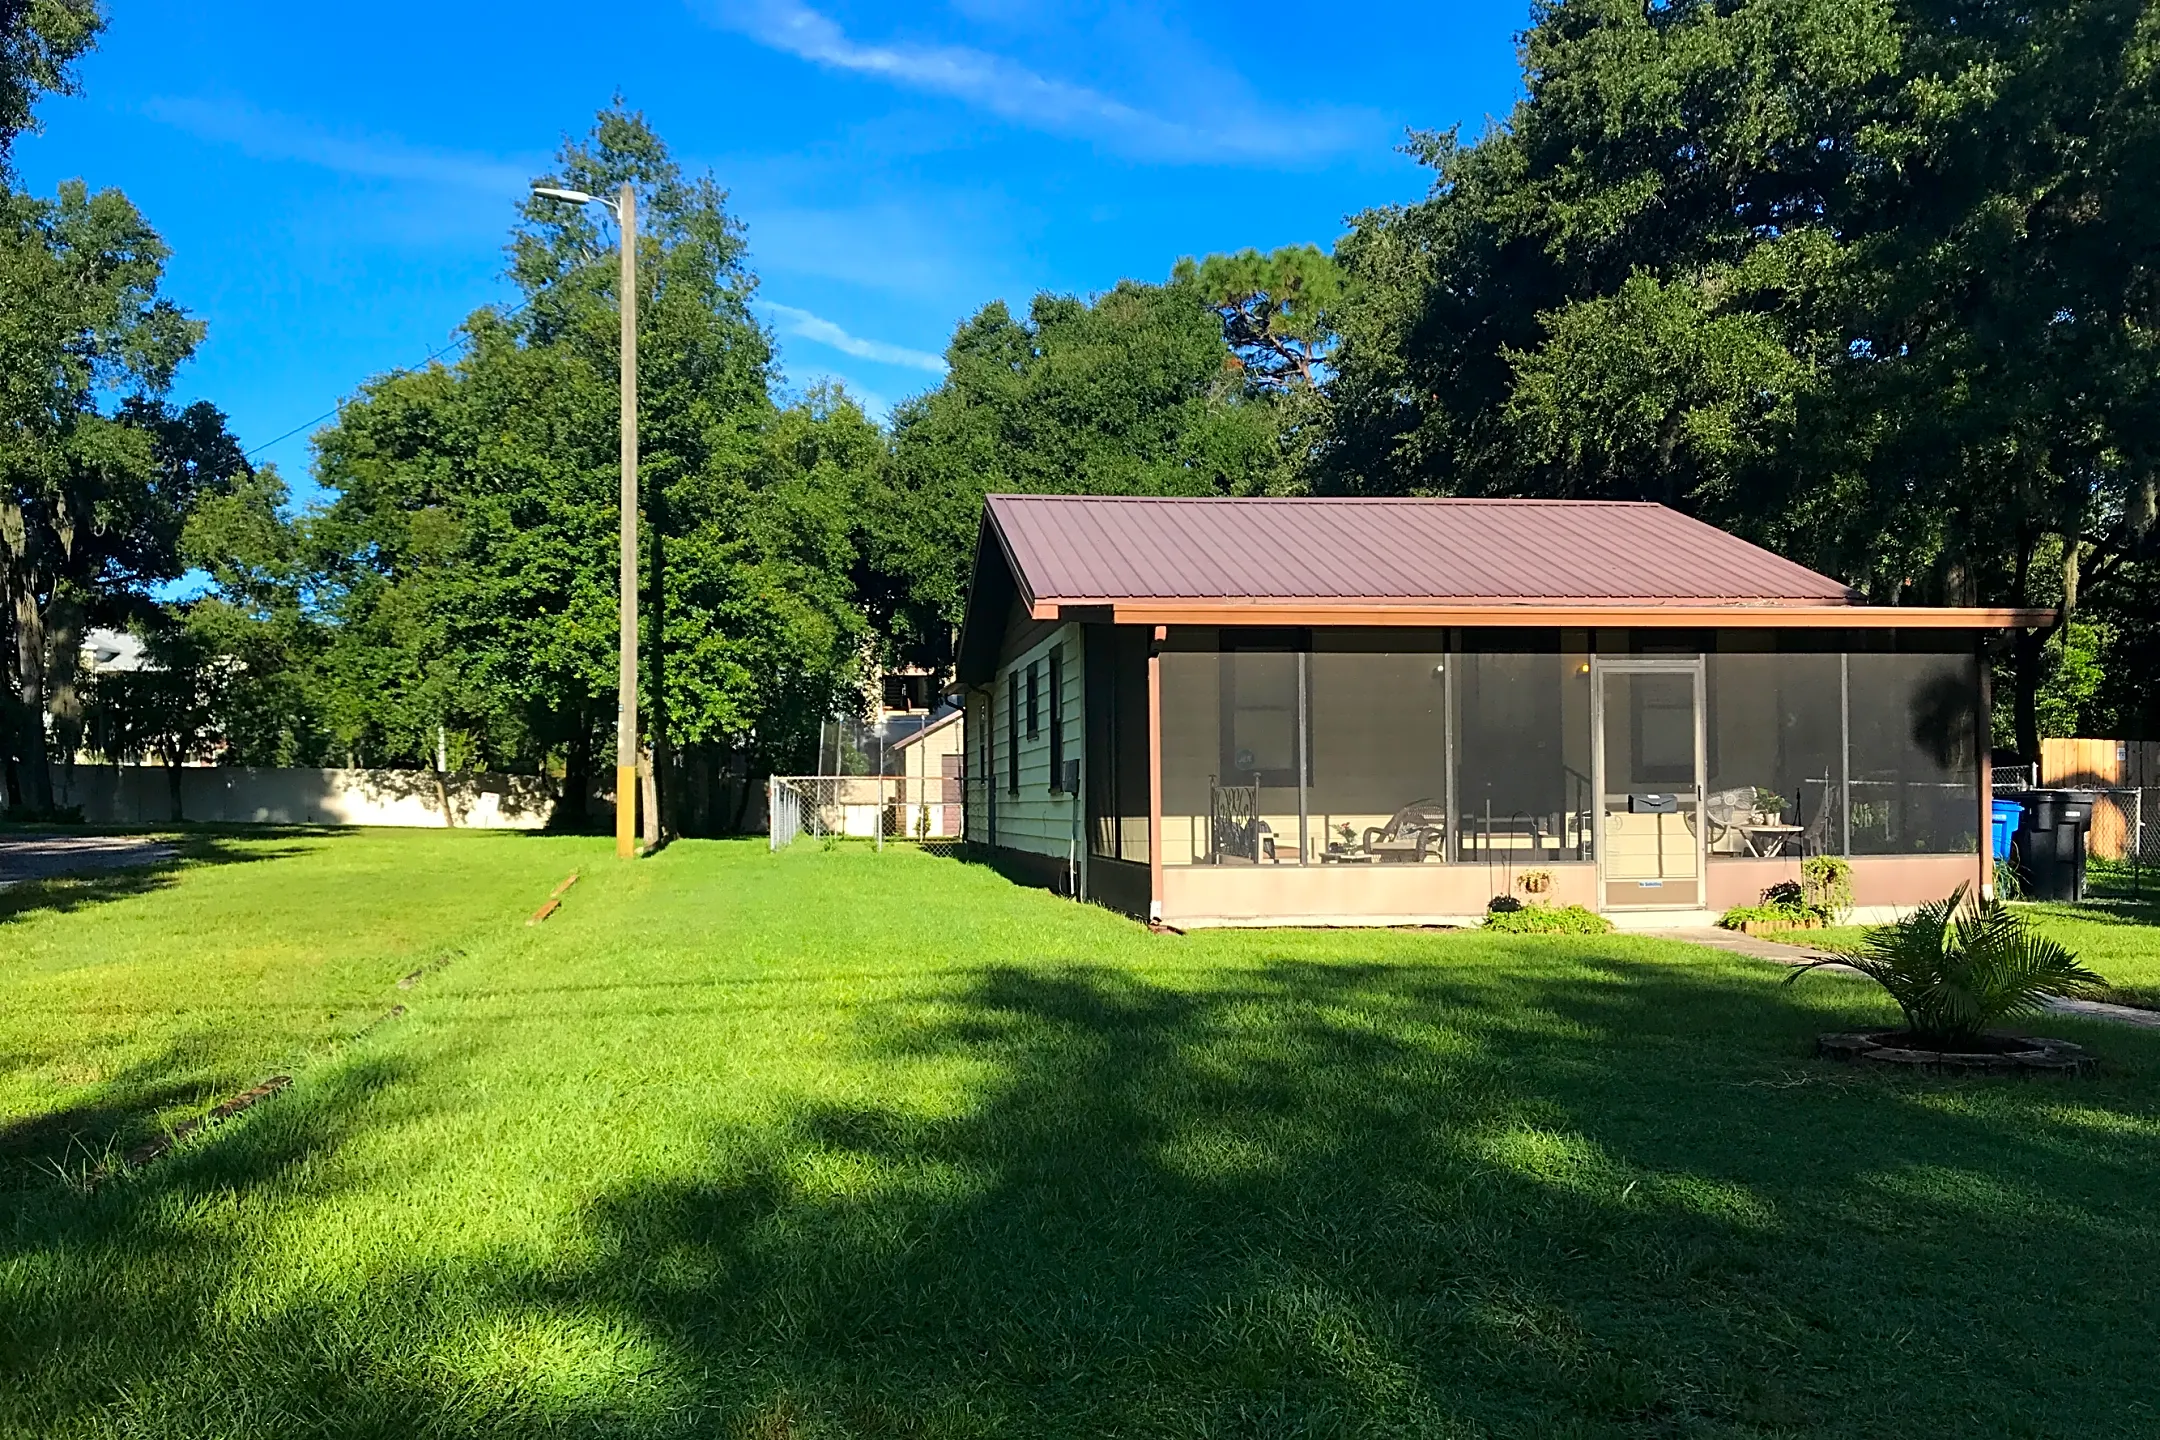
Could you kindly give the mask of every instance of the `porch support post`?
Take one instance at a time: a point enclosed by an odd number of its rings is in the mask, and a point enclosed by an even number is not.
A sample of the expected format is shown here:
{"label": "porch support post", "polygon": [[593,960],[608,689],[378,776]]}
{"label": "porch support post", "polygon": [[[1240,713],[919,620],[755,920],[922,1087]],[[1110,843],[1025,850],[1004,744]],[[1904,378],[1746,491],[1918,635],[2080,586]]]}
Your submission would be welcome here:
{"label": "porch support post", "polygon": [[[1297,716],[1298,816],[1299,865],[1307,864],[1309,850],[1309,804],[1308,781],[1310,767],[1309,704],[1308,673],[1309,651],[1299,650],[1297,657]],[[1256,789],[1256,816],[1258,810]],[[1256,844],[1255,853],[1256,862],[1258,857]]]}
{"label": "porch support post", "polygon": [[1167,637],[1167,627],[1155,626],[1148,652],[1149,838],[1150,892],[1149,921],[1158,924],[1163,920],[1164,887],[1163,864],[1163,823],[1162,697],[1161,692],[1160,646]]}
{"label": "porch support post", "polygon": [[1840,778],[1839,854],[1849,860],[1851,855],[1851,815],[1852,809],[1851,786],[1850,701],[1850,649],[1840,652]]}
{"label": "porch support post", "polygon": [[1992,682],[1987,632],[1980,632],[1976,638],[1975,650],[1978,669],[1978,696],[1975,739],[1977,754],[1980,854],[1978,894],[1985,900],[1995,899],[1993,847],[1992,782]]}

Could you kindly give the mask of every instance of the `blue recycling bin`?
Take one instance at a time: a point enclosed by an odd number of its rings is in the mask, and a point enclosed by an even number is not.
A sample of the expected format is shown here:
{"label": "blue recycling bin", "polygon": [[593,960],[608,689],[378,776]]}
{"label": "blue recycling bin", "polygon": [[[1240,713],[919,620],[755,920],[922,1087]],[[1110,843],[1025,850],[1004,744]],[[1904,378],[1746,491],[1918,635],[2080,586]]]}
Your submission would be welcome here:
{"label": "blue recycling bin", "polygon": [[1991,808],[1991,842],[1993,859],[1998,862],[2006,862],[2011,858],[2013,836],[2020,826],[2025,807],[2019,801],[1994,799]]}

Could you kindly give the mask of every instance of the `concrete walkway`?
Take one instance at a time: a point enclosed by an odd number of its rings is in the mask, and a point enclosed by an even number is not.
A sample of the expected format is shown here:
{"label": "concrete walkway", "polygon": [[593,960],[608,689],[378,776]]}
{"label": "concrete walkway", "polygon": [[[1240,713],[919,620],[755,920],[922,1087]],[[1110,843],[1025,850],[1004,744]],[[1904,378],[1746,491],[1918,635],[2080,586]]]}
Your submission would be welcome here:
{"label": "concrete walkway", "polygon": [[[1651,933],[1663,937],[1789,965],[1797,965],[1820,959],[1836,959],[1835,953],[1714,928],[1665,929]],[[2160,1030],[2160,1011],[2089,1000],[2058,998],[2043,1003],[2047,1012],[2129,1025],[2133,1027]]]}
{"label": "concrete walkway", "polygon": [[170,844],[140,837],[50,834],[0,835],[0,889],[25,881],[167,862],[176,853]]}

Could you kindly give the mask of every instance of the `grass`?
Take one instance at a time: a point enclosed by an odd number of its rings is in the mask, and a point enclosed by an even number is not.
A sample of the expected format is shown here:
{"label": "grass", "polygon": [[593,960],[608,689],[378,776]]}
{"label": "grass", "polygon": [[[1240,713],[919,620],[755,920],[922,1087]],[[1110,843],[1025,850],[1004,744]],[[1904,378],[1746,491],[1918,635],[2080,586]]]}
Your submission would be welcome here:
{"label": "grass", "polygon": [[354,834],[188,831],[175,835],[175,863],[0,889],[0,981],[8,998],[0,1023],[0,1159],[86,1170],[278,1069],[298,1062],[385,1012],[395,1001],[398,978],[461,949],[575,864],[560,842],[499,835],[455,848],[455,865],[415,863],[433,847],[394,830]]}
{"label": "grass", "polygon": [[[10,1435],[1211,1436],[2029,1436],[2153,1430],[2151,1296],[2160,1284],[2160,1036],[2063,1020],[2055,1029],[2109,1057],[2101,1076],[2068,1084],[1872,1075],[1812,1059],[1814,1033],[1887,1016],[1848,976],[1787,990],[1779,966],[1649,938],[1260,932],[1166,936],[920,853],[684,843],[632,868],[605,858],[606,841],[421,834],[238,840],[139,889],[0,918],[8,1124],[80,1106],[92,1081],[16,1069],[73,1035],[160,1024],[149,968],[192,955],[207,1026],[219,974],[284,996],[172,1064],[193,1085],[292,1068],[292,1090],[148,1167],[87,1191],[17,1163],[0,1214],[0,1432]],[[587,876],[545,927],[522,918],[573,864]],[[167,1044],[148,1043],[132,1083],[154,1100]],[[350,1039],[355,1023],[396,997],[411,1012]],[[452,948],[455,958],[403,993],[393,978]],[[233,961],[262,935],[285,935],[283,959]],[[302,911],[335,904],[316,956]]]}
{"label": "grass", "polygon": [[[2074,950],[2082,962],[2109,982],[2108,1001],[2160,1009],[2160,898],[2136,902],[2103,898],[2077,904],[2018,902],[2014,908],[2034,921],[2040,931]],[[1857,951],[1865,941],[1866,926],[1836,926],[1777,938],[1799,945],[1842,953]]]}

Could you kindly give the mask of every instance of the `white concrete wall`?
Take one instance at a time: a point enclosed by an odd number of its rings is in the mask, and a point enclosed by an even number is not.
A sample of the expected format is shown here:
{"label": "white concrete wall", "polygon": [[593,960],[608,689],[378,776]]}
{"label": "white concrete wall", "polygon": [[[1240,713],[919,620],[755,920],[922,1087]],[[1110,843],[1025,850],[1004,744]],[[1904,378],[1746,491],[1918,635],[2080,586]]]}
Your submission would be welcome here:
{"label": "white concrete wall", "polygon": [[[443,827],[445,821],[433,774],[427,771],[189,766],[180,768],[183,819],[198,822]],[[77,765],[55,767],[57,798],[62,807],[81,807],[86,823],[160,825],[172,821],[169,773],[163,766]],[[445,778],[457,825],[470,828],[540,829],[548,820],[561,784],[547,777],[456,773]],[[588,808],[595,821],[612,816],[612,798],[595,799]]]}
{"label": "white concrete wall", "polygon": [[[1066,858],[1081,833],[1073,818],[1085,792],[1083,647],[1081,628],[1075,623],[1060,626],[1003,662],[996,680],[990,727],[995,766],[990,781],[995,787],[995,843],[1006,848]],[[1053,793],[1050,760],[1051,705],[1048,690],[1048,658],[1053,648],[1060,650],[1064,760],[1084,763],[1079,794]],[[1031,662],[1040,668],[1039,732],[1031,739],[1025,725],[1026,675]],[[1009,787],[1010,728],[1007,715],[1014,704],[1021,707],[1018,741],[1020,783],[1017,795]]]}

